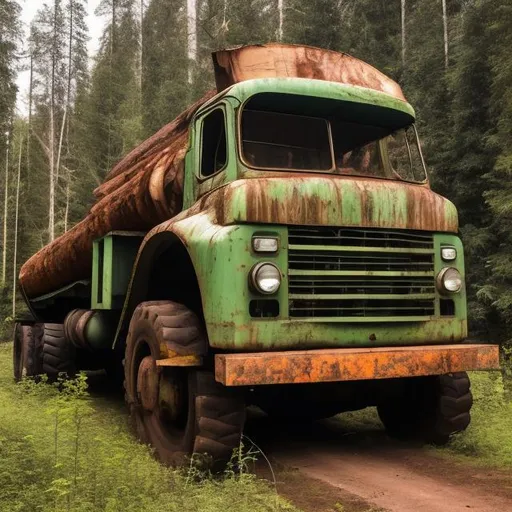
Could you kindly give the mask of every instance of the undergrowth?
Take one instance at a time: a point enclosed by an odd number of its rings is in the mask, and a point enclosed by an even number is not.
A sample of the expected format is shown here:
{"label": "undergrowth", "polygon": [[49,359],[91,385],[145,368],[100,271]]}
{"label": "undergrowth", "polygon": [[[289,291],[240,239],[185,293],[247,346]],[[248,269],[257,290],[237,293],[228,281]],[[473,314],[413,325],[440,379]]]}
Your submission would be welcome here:
{"label": "undergrowth", "polygon": [[469,427],[464,433],[454,436],[449,445],[440,449],[443,452],[454,454],[469,455],[477,462],[488,465],[512,467],[512,396],[506,389],[501,372],[469,372],[474,402],[471,414],[471,423]]}
{"label": "undergrowth", "polygon": [[60,392],[56,387],[27,380],[17,385],[12,382],[11,344],[2,344],[0,348],[0,512],[30,511],[115,512],[145,511],[160,512],[292,511],[296,509],[279,497],[271,487],[251,474],[245,468],[255,455],[251,452],[239,455],[235,465],[231,465],[221,478],[213,478],[200,472],[193,463],[187,470],[173,470],[159,464],[152,456],[149,448],[136,442],[127,426],[126,414],[120,407],[89,398],[85,376],[80,376],[76,380],[62,383]]}

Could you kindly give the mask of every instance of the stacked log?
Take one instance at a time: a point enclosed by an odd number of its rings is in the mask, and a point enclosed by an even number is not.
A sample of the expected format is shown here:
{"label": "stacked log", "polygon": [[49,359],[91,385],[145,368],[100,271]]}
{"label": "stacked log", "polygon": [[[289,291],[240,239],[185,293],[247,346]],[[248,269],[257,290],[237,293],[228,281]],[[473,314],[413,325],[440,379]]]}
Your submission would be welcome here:
{"label": "stacked log", "polygon": [[114,167],[103,184],[94,191],[97,200],[86,217],[69,231],[38,252],[23,265],[20,272],[19,281],[27,297],[34,298],[56,290],[78,280],[90,278],[92,265],[92,242],[115,230],[146,231],[179,213],[182,208],[183,196],[184,160],[188,145],[190,120],[198,108],[214,96],[212,91],[130,153]]}

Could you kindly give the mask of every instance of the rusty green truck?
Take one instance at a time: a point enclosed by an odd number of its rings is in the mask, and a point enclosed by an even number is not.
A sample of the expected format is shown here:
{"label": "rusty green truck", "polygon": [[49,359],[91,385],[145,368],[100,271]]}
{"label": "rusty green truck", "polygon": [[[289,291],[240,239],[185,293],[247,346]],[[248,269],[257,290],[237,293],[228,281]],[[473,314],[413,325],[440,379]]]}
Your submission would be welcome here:
{"label": "rusty green truck", "polygon": [[153,445],[162,461],[178,464],[193,453],[208,454],[213,461],[225,461],[240,444],[247,404],[256,405],[270,415],[299,422],[375,405],[389,434],[442,443],[469,425],[472,400],[467,370],[497,368],[498,347],[463,343],[467,336],[467,319],[464,258],[455,205],[431,191],[415,125],[415,112],[396,83],[367,64],[344,54],[301,46],[263,45],[214,53],[217,89],[125,158],[96,192],[97,202],[83,222],[31,258],[22,269],[19,282],[33,317],[18,321],[15,334],[15,376],[68,373],[82,369],[105,368],[112,375],[123,373],[127,402],[141,439]]}

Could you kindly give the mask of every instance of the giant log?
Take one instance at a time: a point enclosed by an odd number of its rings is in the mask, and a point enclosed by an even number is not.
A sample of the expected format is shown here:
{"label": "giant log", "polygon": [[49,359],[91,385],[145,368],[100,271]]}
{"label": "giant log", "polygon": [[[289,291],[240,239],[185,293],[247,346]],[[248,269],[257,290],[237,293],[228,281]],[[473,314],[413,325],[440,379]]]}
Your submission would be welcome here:
{"label": "giant log", "polygon": [[182,209],[183,197],[184,160],[188,145],[190,120],[199,107],[214,96],[215,92],[209,92],[200,100],[125,157],[108,175],[104,183],[94,191],[97,201],[84,219],[67,232],[32,256],[21,268],[19,281],[27,298],[34,298],[58,289],[78,280],[91,278],[93,241],[114,230],[146,231],[179,213]]}

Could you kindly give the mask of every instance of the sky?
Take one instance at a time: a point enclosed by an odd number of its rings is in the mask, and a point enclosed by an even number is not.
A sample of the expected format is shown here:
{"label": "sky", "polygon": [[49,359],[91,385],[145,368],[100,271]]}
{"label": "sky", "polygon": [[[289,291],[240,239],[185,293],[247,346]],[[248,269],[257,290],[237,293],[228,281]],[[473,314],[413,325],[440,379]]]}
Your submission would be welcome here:
{"label": "sky", "polygon": [[[87,1],[89,15],[87,21],[89,28],[90,41],[89,42],[89,55],[93,56],[97,51],[100,37],[103,30],[104,24],[103,19],[94,16],[94,12],[101,0],[89,0]],[[37,11],[46,3],[50,3],[50,0],[18,0],[22,8],[22,20],[25,32],[24,43],[28,36],[29,26]],[[26,114],[28,110],[27,100],[29,84],[29,72],[26,71],[19,74],[17,82],[19,87],[18,102],[18,108],[22,113]]]}

